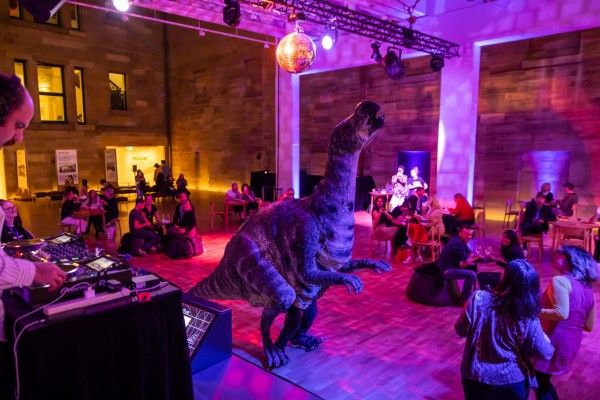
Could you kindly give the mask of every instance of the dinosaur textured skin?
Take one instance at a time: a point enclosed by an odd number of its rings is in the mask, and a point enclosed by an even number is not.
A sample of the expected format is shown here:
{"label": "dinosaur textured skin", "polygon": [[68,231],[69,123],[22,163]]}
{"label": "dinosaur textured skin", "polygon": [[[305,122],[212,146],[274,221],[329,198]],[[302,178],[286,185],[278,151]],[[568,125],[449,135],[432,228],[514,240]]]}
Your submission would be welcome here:
{"label": "dinosaur textured skin", "polygon": [[360,292],[363,287],[361,279],[349,272],[357,268],[366,267],[380,272],[391,270],[387,262],[375,260],[352,260],[351,256],[354,240],[354,216],[355,180],[360,152],[380,133],[385,117],[378,115],[381,107],[372,101],[361,101],[351,115],[337,125],[331,134],[325,175],[311,196],[295,200],[285,200],[266,207],[246,221],[234,235],[226,246],[223,258],[213,272],[192,289],[193,295],[213,299],[242,299],[257,307],[263,307],[260,327],[268,367],[277,367],[289,361],[284,349],[273,345],[270,335],[270,328],[276,316],[292,307],[302,310],[306,308],[331,285],[345,285],[350,292]]}

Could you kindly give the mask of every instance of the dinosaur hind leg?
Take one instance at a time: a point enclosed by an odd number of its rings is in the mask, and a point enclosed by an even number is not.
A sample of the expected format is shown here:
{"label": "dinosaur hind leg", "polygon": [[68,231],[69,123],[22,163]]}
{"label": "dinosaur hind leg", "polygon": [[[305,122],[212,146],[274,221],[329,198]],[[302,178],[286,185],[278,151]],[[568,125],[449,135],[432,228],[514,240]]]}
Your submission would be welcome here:
{"label": "dinosaur hind leg", "polygon": [[285,349],[285,348],[292,337],[293,337],[297,334],[300,327],[302,316],[302,311],[298,308],[292,304],[287,311],[285,320],[283,328],[278,338],[275,343],[276,346],[281,349]]}
{"label": "dinosaur hind leg", "polygon": [[272,342],[270,334],[270,329],[275,319],[281,311],[280,307],[274,306],[268,306],[263,309],[260,324],[260,329],[263,342],[263,348],[266,359],[267,367],[273,369],[287,364],[290,360],[286,353],[284,348],[281,348]]}
{"label": "dinosaur hind leg", "polygon": [[302,313],[301,324],[295,336],[291,340],[292,346],[302,348],[308,351],[316,349],[323,341],[323,339],[307,334],[317,315],[317,300],[315,299]]}

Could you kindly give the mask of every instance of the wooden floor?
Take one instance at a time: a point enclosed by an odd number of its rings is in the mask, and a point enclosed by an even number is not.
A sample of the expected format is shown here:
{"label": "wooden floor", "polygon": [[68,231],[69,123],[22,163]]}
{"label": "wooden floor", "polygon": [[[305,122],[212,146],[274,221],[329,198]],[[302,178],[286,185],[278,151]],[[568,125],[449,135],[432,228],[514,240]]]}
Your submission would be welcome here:
{"label": "wooden floor", "polygon": [[[326,339],[321,348],[311,353],[296,349],[287,350],[293,362],[273,372],[325,399],[462,399],[462,392],[460,382],[459,365],[464,342],[454,334],[453,324],[460,310],[456,307],[433,308],[413,303],[405,297],[405,288],[414,266],[394,263],[392,273],[379,275],[369,271],[362,271],[357,274],[364,280],[365,290],[361,295],[349,295],[343,287],[332,287],[319,302],[319,314],[311,332]],[[208,231],[208,219],[206,213],[210,196],[206,194],[193,194],[206,251],[203,255],[184,261],[172,261],[161,255],[133,259],[134,265],[157,273],[188,290],[199,280],[208,275],[222,256],[224,247],[235,228],[224,230],[220,220],[218,230]],[[600,391],[600,374],[596,371],[600,365],[600,326],[594,332],[585,335],[580,353],[570,373],[555,379],[557,389],[562,399],[595,399]],[[262,364],[260,338],[258,330],[260,311],[245,302],[224,302],[233,309],[233,327],[234,353],[258,366]],[[47,235],[56,231],[57,205],[48,206],[39,201],[35,203],[18,203],[26,224],[41,235]],[[369,242],[370,220],[367,212],[358,212],[356,216],[356,241],[354,253],[355,257],[369,257],[378,247]],[[553,274],[550,250],[546,249],[544,263],[536,262],[545,287],[549,277]],[[497,248],[501,227],[488,223],[488,243]],[[273,331],[281,329],[282,317],[276,321]],[[165,211],[174,208],[172,203],[165,203],[162,207]],[[594,290],[598,301],[600,290],[597,284]],[[115,246],[101,241],[100,245]]]}

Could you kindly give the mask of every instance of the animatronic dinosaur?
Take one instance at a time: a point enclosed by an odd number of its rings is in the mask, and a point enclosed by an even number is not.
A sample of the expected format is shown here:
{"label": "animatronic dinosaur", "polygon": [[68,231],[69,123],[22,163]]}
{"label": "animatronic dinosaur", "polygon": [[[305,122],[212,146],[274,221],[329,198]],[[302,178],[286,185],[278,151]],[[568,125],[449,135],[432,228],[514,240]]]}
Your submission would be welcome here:
{"label": "animatronic dinosaur", "polygon": [[[353,113],[338,125],[331,134],[325,175],[311,196],[298,200],[286,200],[260,211],[244,223],[226,246],[223,258],[211,275],[196,285],[190,292],[197,296],[215,299],[244,299],[254,306],[263,307],[260,326],[267,366],[273,368],[283,365],[289,361],[284,349],[290,339],[308,350],[317,346],[321,340],[305,334],[316,316],[316,299],[330,285],[345,284],[350,293],[362,291],[363,283],[358,277],[347,272],[363,267],[369,267],[377,272],[390,271],[390,265],[383,261],[365,260],[354,260],[350,258],[354,240],[354,215],[355,179],[360,151],[374,139],[384,124],[384,116],[377,116],[381,106],[373,102],[364,101],[357,105]],[[283,329],[275,344],[270,338],[270,327],[280,312],[287,312]],[[302,324],[302,337],[296,337]]]}

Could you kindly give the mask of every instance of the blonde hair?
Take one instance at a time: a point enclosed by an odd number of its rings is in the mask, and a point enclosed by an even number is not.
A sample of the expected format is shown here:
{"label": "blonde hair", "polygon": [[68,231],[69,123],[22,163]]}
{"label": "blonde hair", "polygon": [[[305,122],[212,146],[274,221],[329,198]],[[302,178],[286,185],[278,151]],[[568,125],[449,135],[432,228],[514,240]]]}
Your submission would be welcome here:
{"label": "blonde hair", "polygon": [[442,208],[437,198],[438,197],[432,196],[429,201],[428,203],[429,203],[430,208],[435,209],[440,209]]}

